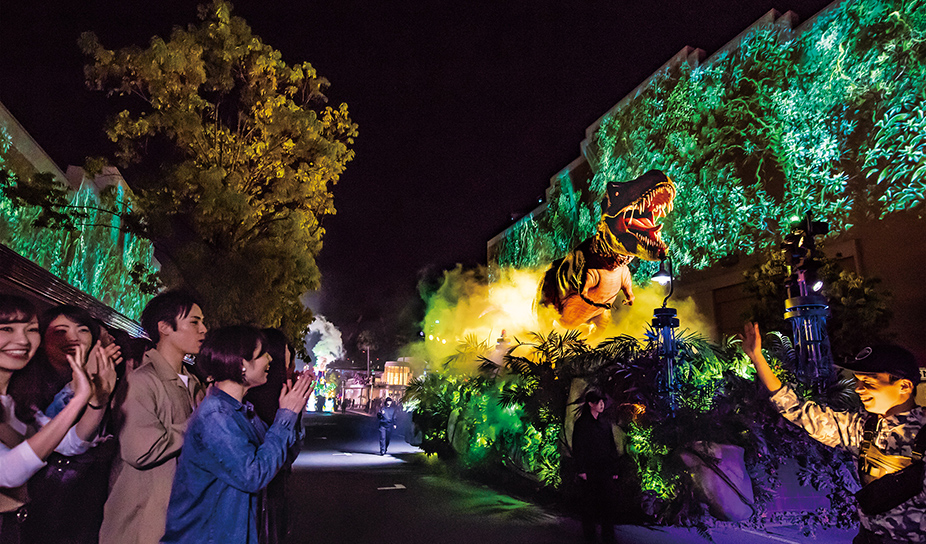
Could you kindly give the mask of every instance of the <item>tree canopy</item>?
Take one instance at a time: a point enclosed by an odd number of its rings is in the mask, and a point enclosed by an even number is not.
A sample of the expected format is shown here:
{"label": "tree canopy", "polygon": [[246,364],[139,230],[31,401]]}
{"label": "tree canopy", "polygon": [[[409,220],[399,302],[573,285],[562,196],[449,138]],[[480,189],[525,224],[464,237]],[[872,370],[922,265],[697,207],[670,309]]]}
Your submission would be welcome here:
{"label": "tree canopy", "polygon": [[[132,46],[117,50],[106,49],[92,32],[82,34],[79,45],[90,60],[84,71],[89,88],[107,93],[122,109],[107,122],[106,133],[116,145],[115,159],[135,193],[132,212],[123,216],[123,226],[153,240],[162,266],[162,279],[167,286],[188,288],[200,297],[210,323],[249,322],[266,326],[282,326],[292,337],[301,333],[311,320],[311,312],[304,308],[299,297],[319,286],[320,276],[315,260],[322,246],[324,217],[335,213],[331,188],[355,154],[351,148],[357,131],[345,104],[327,107],[324,92],[330,84],[307,62],[290,65],[283,60],[281,52],[264,43],[240,17],[231,16],[232,4],[218,0],[199,6],[199,22],[174,29],[167,40],[155,35],[147,48]],[[89,159],[89,171],[108,159]]]}

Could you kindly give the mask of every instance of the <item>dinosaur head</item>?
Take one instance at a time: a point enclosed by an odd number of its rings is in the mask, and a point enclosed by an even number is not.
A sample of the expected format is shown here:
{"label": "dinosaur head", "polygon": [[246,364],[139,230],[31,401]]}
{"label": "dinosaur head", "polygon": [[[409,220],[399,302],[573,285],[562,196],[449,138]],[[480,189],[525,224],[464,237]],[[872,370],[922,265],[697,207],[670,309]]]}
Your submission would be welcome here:
{"label": "dinosaur head", "polygon": [[664,174],[657,170],[652,170],[629,182],[607,184],[607,193],[603,203],[603,211],[593,243],[592,250],[604,257],[616,257],[620,255],[629,255],[652,261],[665,259],[667,248],[660,235],[662,225],[656,222],[672,210],[676,191],[674,183]]}

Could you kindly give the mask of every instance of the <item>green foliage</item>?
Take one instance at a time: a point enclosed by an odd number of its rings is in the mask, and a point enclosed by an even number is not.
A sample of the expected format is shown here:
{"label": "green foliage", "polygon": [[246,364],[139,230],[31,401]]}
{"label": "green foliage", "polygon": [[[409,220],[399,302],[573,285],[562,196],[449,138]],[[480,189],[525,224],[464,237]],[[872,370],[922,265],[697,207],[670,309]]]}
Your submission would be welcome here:
{"label": "green foliage", "polygon": [[[131,197],[116,187],[98,195],[86,184],[76,191],[69,191],[47,173],[34,174],[14,172],[6,159],[11,144],[6,130],[0,126],[0,242],[54,274],[71,285],[93,296],[130,318],[136,318],[159,287],[151,244],[148,240],[120,231],[120,217],[105,210],[131,208]],[[56,202],[54,207],[33,205],[47,197]]]}
{"label": "green foliage", "polygon": [[[497,264],[517,267],[545,265],[586,237],[586,217],[597,217],[596,203],[606,182],[627,181],[654,167],[664,171],[678,185],[674,211],[666,218],[663,236],[672,242],[669,252],[676,264],[702,270],[730,254],[749,254],[778,246],[780,226],[808,211],[829,223],[834,236],[861,220],[876,220],[902,209],[922,211],[926,182],[926,22],[922,0],[851,0],[832,6],[797,35],[773,23],[749,28],[735,48],[721,51],[699,66],[684,63],[664,68],[633,97],[603,119],[586,152],[594,173],[584,188],[567,175],[554,180],[545,214],[521,220],[502,241]],[[638,280],[653,274],[652,268],[639,266],[634,270]]]}
{"label": "green foliage", "polygon": [[254,35],[243,19],[230,15],[231,4],[218,0],[199,8],[199,23],[175,28],[168,39],[153,37],[148,48],[105,49],[91,32],[83,34],[79,43],[90,61],[85,70],[88,87],[120,98],[126,108],[113,117],[105,130],[118,149],[116,156],[135,192],[132,231],[153,241],[165,258],[162,272],[168,287],[185,286],[201,296],[210,323],[252,322],[266,326],[282,326],[293,337],[299,336],[312,318],[298,298],[320,284],[315,258],[322,246],[323,218],[335,212],[329,185],[336,183],[354,153],[349,147],[358,131],[345,106],[324,106],[327,82],[309,63],[290,65],[282,60],[282,54]]}
{"label": "green foliage", "polygon": [[[754,382],[754,369],[733,338],[716,345],[695,334],[678,333],[677,381],[680,407],[672,414],[660,387],[660,362],[652,330],[643,341],[624,334],[591,347],[574,333],[532,334],[529,342],[519,341],[506,357],[503,374],[491,361],[482,365],[483,375],[456,375],[448,365],[439,373],[429,374],[411,385],[405,397],[416,401],[413,419],[426,436],[422,447],[443,457],[456,457],[467,467],[505,465],[533,480],[555,488],[563,485],[565,473],[561,457],[568,450],[562,440],[567,394],[576,376],[607,393],[615,402],[608,409],[627,434],[626,451],[637,471],[623,492],[636,493],[643,510],[661,523],[689,525],[705,531],[715,523],[697,495],[677,452],[697,440],[742,446],[759,513],[747,523],[758,525],[781,518],[767,515],[761,507],[773,498],[783,461],[790,459],[797,463],[800,482],[828,492],[831,502],[830,517],[815,513],[788,517],[787,522],[801,524],[808,533],[818,526],[851,526],[854,517],[852,461],[845,455],[817,443],[796,427],[789,424],[773,409],[762,387]],[[775,333],[766,342],[767,357],[782,380],[792,377],[796,353],[787,337]],[[851,382],[832,382],[819,401],[844,410],[858,407]],[[453,420],[458,441],[448,436],[448,424]],[[463,345],[459,352],[481,357]]]}

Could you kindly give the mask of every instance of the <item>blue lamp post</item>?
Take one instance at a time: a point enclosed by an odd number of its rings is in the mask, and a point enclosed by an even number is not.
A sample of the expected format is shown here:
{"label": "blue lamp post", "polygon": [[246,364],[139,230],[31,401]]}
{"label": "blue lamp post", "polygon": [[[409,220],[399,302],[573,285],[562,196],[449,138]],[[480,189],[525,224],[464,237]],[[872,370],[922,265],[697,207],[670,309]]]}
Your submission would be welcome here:
{"label": "blue lamp post", "polygon": [[678,407],[678,390],[675,373],[675,364],[678,353],[675,330],[680,324],[676,309],[667,307],[667,302],[674,290],[674,281],[671,260],[667,259],[661,262],[659,271],[653,276],[653,280],[661,284],[669,283],[670,289],[663,302],[662,307],[655,309],[652,324],[656,337],[658,355],[665,363],[659,379],[660,389],[667,401],[669,412],[674,413]]}

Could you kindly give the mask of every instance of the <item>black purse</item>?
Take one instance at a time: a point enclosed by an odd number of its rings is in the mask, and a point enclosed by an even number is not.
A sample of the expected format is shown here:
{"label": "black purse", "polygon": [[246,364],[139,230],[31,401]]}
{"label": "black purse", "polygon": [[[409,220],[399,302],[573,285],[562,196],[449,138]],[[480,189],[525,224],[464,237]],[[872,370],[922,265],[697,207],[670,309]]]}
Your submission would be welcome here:
{"label": "black purse", "polygon": [[[922,461],[926,449],[926,425],[918,433],[913,448],[912,456],[913,462],[908,466],[899,471],[885,475],[867,484],[855,494],[856,499],[861,510],[865,514],[870,516],[877,515],[892,509],[900,505],[923,492],[926,475],[926,462]],[[859,463],[860,477],[864,463],[864,459],[872,440],[879,417],[873,417],[866,423]]]}

